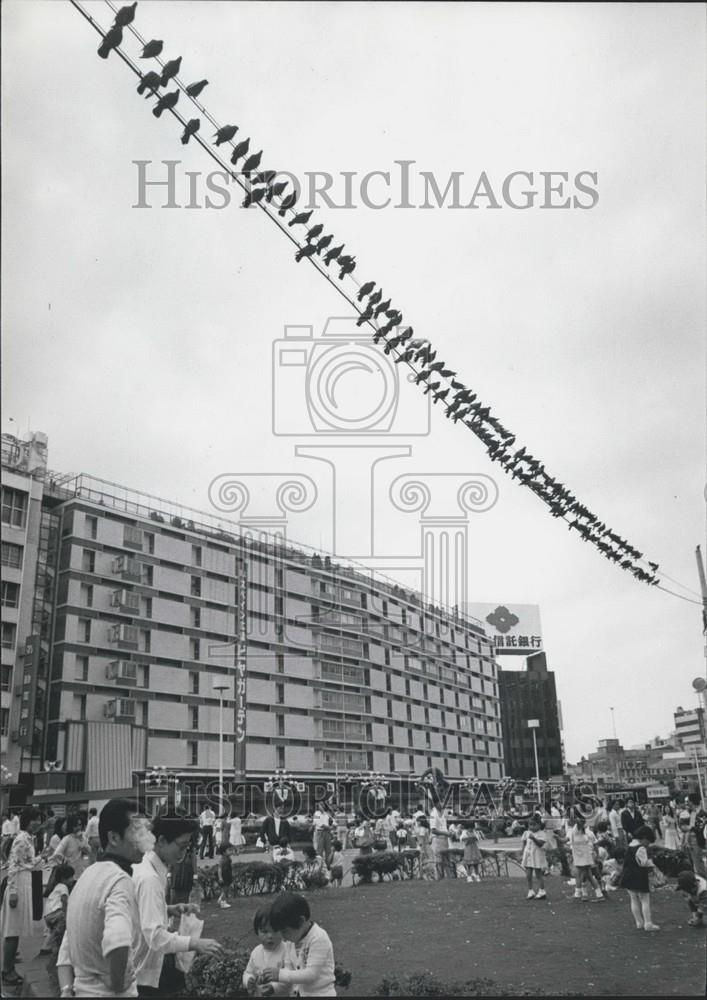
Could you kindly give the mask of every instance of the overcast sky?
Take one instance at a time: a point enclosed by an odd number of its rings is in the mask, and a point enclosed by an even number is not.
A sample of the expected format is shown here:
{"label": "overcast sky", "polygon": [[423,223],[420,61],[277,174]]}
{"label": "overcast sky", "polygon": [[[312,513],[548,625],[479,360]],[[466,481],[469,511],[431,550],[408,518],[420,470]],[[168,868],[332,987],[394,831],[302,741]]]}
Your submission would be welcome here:
{"label": "overcast sky", "polygon": [[[353,172],[354,209],[321,208],[314,216],[358,257],[357,278],[378,281],[406,318],[535,456],[605,522],[683,584],[698,590],[694,549],[704,538],[705,355],[704,350],[704,10],[700,4],[533,5],[153,3],[140,0],[135,25],[144,37],[165,39],[164,57],[183,56],[181,80],[209,79],[201,99],[218,122],[237,124],[267,167],[334,175],[333,198],[342,201],[344,171]],[[4,431],[45,430],[53,469],[87,473],[209,510],[208,483],[221,473],[298,473],[315,479],[321,497],[311,510],[291,521],[290,536],[326,549],[331,543],[332,500],[325,465],[294,453],[317,438],[273,435],[272,346],[288,324],[312,325],[317,336],[329,316],[348,315],[346,305],[308,263],[294,263],[292,246],[258,210],[242,211],[236,196],[225,209],[164,209],[159,188],[149,194],[153,209],[138,209],[137,159],[154,161],[152,178],[165,179],[161,160],[178,158],[178,202],[188,203],[187,171],[212,171],[214,165],[196,144],[180,145],[180,126],[168,113],[156,120],[119,57],[97,58],[98,35],[67,1],[3,3],[4,220],[3,227]],[[480,474],[496,480],[500,498],[490,511],[470,515],[470,597],[477,602],[539,604],[550,666],[556,673],[570,761],[611,735],[610,705],[615,707],[617,734],[627,746],[670,732],[674,707],[696,704],[690,681],[704,672],[699,607],[637,582],[549,515],[539,499],[507,478],[471,432],[434,412],[429,436],[405,437],[415,418],[403,397],[398,436],[375,439],[384,446],[408,444],[413,452],[379,467],[375,551],[391,557],[413,555],[420,548],[416,517],[390,510],[387,484],[402,473]],[[461,204],[468,203],[483,171],[501,208],[395,208],[401,199],[396,160],[413,160],[411,203],[425,200],[420,171],[434,171],[442,191],[451,172],[460,171]],[[577,173],[597,173],[594,208],[543,209],[542,171],[566,171],[571,198]],[[308,417],[297,373],[277,371],[275,389],[279,420],[296,430]],[[534,173],[512,189],[539,191],[531,209],[512,209],[502,199],[503,180],[516,170]],[[358,496],[362,475],[353,462],[337,467],[338,498]],[[359,178],[370,171],[391,172],[390,191],[380,176],[370,181],[370,199],[394,198],[387,209],[362,204]],[[338,386],[344,406],[370,391],[354,371]],[[113,19],[105,3],[86,4],[104,27]],[[198,203],[204,204],[204,178],[196,178]],[[138,43],[126,33],[126,50],[136,56]]]}

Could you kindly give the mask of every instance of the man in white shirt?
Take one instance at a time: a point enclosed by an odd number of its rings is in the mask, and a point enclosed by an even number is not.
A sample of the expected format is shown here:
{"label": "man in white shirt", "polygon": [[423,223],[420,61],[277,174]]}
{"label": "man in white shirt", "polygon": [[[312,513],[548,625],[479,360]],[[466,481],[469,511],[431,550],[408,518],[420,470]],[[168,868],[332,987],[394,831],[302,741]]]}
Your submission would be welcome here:
{"label": "man in white shirt", "polygon": [[207,845],[208,843],[208,855],[211,860],[214,856],[214,827],[216,816],[214,812],[207,804],[199,817],[199,822],[201,830],[200,859],[204,858]]}
{"label": "man in white shirt", "polygon": [[168,930],[169,917],[199,911],[193,904],[180,903],[174,906],[167,906],[166,897],[168,868],[182,861],[197,828],[196,822],[178,816],[170,817],[159,817],[153,822],[152,831],[155,841],[154,849],[144,855],[142,862],[133,866],[133,878],[138,906],[141,937],[134,959],[139,997],[163,995],[159,986],[165,954],[189,951],[195,951],[200,954],[216,955],[222,951],[222,946],[215,940],[185,936]]}
{"label": "man in white shirt", "polygon": [[89,864],[94,863],[97,859],[98,853],[100,848],[99,829],[99,821],[96,807],[89,808],[89,812],[85,833],[90,852],[89,859]]}
{"label": "man in white shirt", "polygon": [[8,814],[3,814],[2,829],[2,838],[0,848],[0,853],[4,861],[8,856],[14,835],[13,830],[13,824]]}
{"label": "man in white shirt", "polygon": [[437,806],[433,806],[430,813],[429,822],[432,836],[431,841],[431,846],[434,857],[437,876],[438,880],[444,878],[445,874],[445,865],[442,852],[448,849],[449,843],[447,819],[443,810]]}
{"label": "man in white shirt", "polygon": [[324,858],[328,864],[331,852],[331,839],[330,828],[331,818],[327,812],[317,809],[313,816],[313,845],[316,853]]}
{"label": "man in white shirt", "polygon": [[104,806],[99,818],[99,836],[103,852],[101,860],[87,868],[78,880],[68,902],[65,933],[57,960],[57,972],[63,996],[90,997],[133,997],[138,995],[133,956],[140,942],[140,925],[131,865],[140,860],[144,852],[155,846],[147,819],[139,814],[137,803],[126,799],[112,799]]}

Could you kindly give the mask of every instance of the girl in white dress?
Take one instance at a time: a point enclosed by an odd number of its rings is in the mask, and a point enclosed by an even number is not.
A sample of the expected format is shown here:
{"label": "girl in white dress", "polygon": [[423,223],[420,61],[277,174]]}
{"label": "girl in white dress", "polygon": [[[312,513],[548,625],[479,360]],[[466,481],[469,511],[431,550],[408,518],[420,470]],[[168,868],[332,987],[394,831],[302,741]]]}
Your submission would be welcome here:
{"label": "girl in white dress", "polygon": [[680,850],[680,836],[674,811],[672,807],[668,806],[665,810],[662,820],[664,844],[665,848],[671,850]]}
{"label": "girl in white dress", "polygon": [[[521,864],[526,869],[526,873],[528,890],[527,899],[546,899],[543,873],[546,867],[546,837],[543,829],[544,825],[540,819],[534,816],[530,819],[528,829],[523,833],[522,840],[524,846]],[[533,889],[533,876],[535,876],[538,886],[537,894]]]}

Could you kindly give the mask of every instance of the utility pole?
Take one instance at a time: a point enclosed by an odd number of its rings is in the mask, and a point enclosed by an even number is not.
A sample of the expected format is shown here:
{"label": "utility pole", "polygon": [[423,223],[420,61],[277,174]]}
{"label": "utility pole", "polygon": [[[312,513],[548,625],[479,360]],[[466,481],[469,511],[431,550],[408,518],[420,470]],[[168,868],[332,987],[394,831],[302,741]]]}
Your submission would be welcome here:
{"label": "utility pole", "polygon": [[705,658],[705,673],[707,678],[707,574],[700,546],[696,545],[696,556],[700,586],[702,597],[702,627],[705,644],[703,650]]}

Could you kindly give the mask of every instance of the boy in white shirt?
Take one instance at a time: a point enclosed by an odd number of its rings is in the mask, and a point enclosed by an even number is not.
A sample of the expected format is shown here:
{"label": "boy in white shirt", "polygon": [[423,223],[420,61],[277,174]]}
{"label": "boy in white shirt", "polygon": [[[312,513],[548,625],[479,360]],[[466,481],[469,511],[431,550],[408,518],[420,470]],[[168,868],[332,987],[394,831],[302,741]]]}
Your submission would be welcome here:
{"label": "boy in white shirt", "polygon": [[269,918],[272,929],[281,932],[284,939],[295,944],[295,968],[266,969],[260,977],[262,983],[278,983],[296,986],[300,997],[327,996],[336,996],[333,946],[327,933],[312,920],[308,902],[302,895],[287,893],[281,893],[272,905]]}

